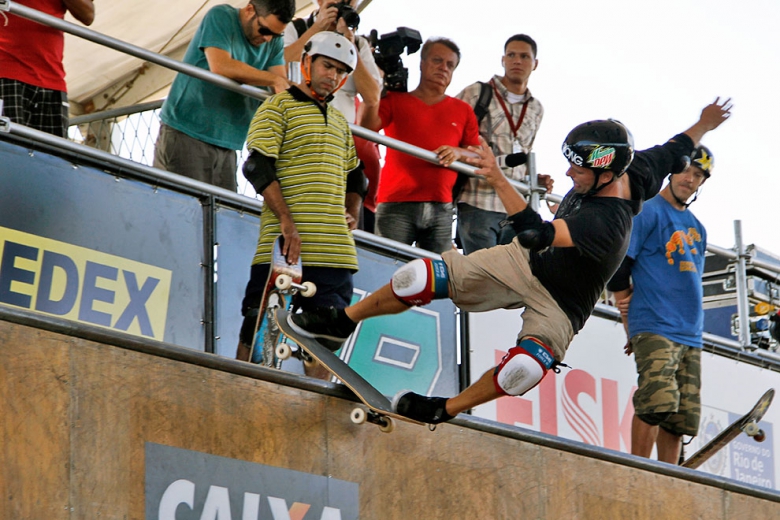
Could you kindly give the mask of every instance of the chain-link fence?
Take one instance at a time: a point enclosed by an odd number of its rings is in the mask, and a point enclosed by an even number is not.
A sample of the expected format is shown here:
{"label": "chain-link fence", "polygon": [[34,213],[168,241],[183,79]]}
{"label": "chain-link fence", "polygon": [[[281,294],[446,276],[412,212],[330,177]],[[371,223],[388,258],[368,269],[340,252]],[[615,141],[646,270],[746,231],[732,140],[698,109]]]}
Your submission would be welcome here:
{"label": "chain-link fence", "polygon": [[[132,106],[71,118],[68,136],[71,141],[105,151],[114,155],[134,161],[147,166],[153,166],[155,145],[161,124],[160,115],[163,99]],[[254,189],[244,178],[240,171],[246,156],[246,149],[242,148],[238,153],[239,172],[237,172],[238,192],[249,197],[257,197]]]}

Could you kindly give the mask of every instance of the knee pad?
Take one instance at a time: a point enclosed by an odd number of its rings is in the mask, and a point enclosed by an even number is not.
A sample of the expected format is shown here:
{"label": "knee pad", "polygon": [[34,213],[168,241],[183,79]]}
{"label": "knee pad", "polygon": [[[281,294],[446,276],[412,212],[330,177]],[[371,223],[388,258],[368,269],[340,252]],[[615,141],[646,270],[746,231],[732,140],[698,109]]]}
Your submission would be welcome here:
{"label": "knee pad", "polygon": [[495,368],[493,378],[496,389],[502,394],[514,396],[522,395],[537,385],[544,377],[549,369],[555,364],[555,360],[548,347],[540,341],[534,338],[524,338],[506,354],[499,365]]}
{"label": "knee pad", "polygon": [[399,268],[393,275],[391,281],[391,288],[394,295],[398,300],[410,306],[416,306],[428,304],[434,299],[442,299],[448,297],[448,273],[446,265],[442,260],[433,260],[427,259],[416,259]]}
{"label": "knee pad", "polygon": [[259,312],[259,308],[251,308],[246,311],[241,328],[239,338],[240,342],[249,348],[253,344],[255,329]]}
{"label": "knee pad", "polygon": [[648,424],[652,426],[656,426],[665,421],[675,413],[673,412],[663,412],[657,413],[636,414],[639,419]]}

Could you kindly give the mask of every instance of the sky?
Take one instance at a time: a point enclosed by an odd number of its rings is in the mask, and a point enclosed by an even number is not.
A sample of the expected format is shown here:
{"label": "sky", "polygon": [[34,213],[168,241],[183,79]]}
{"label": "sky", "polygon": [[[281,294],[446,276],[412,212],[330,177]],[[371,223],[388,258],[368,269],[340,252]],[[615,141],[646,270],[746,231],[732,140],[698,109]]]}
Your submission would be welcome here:
{"label": "sky", "polygon": [[[498,0],[469,1],[457,0],[373,0],[361,14],[360,34],[376,28],[380,35],[404,26],[419,30],[424,40],[436,35],[451,38],[461,47],[462,59],[447,93],[454,96],[467,85],[502,73],[501,60],[505,40],[515,33],[526,33],[537,41],[539,66],[530,79],[529,88],[545,107],[545,115],[534,145],[538,173],[550,174],[555,180],[555,194],[565,195],[572,183],[565,175],[567,164],[559,149],[564,138],[573,127],[587,120],[613,118],[622,121],[633,133],[637,150],[660,144],[696,123],[702,108],[719,97],[731,97],[734,104],[731,118],[701,141],[710,148],[715,159],[713,173],[690,208],[708,230],[708,243],[725,248],[735,247],[734,221],[740,219],[744,244],[754,244],[780,257],[780,235],[773,212],[780,196],[780,171],[767,158],[778,145],[780,115],[780,30],[780,3],[776,0],[725,1],[717,0],[657,0],[641,2],[628,0],[541,0],[534,2]],[[419,82],[419,53],[401,58],[409,69],[410,90]]]}

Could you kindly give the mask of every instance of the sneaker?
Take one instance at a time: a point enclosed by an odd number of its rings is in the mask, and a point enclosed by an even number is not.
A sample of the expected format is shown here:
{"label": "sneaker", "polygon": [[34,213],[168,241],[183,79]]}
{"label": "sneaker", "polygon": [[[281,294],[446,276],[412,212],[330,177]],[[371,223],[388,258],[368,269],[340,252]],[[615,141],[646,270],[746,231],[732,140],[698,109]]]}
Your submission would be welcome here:
{"label": "sneaker", "polygon": [[[288,322],[291,328],[299,334],[305,337],[316,339],[324,344],[326,339],[331,346],[325,345],[328,349],[337,350],[355,330],[357,325],[348,318],[342,309],[336,309],[332,307],[320,307],[303,313],[288,315]],[[335,349],[331,349],[335,344],[339,344]]]}
{"label": "sneaker", "polygon": [[441,397],[429,397],[417,394],[408,390],[402,390],[395,395],[391,404],[391,409],[395,412],[406,417],[428,424],[436,424],[447,421],[454,418],[446,412],[446,406],[447,398]]}

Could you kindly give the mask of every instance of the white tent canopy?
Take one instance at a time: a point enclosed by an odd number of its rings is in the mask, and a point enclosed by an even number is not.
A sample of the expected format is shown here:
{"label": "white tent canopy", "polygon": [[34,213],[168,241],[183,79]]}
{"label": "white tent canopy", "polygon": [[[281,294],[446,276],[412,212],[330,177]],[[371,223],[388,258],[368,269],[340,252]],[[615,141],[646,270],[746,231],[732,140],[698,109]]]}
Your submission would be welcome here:
{"label": "white tent canopy", "polygon": [[[64,61],[72,114],[77,115],[130,105],[149,99],[161,97],[172,82],[176,72],[66,33]],[[157,0],[95,0],[96,18],[90,29],[134,45],[180,60],[196,29],[207,11],[214,6],[227,3],[239,7],[246,5],[249,0],[174,0],[161,2]],[[296,0],[298,17],[313,11],[317,4],[313,0]],[[69,14],[65,20],[75,22]]]}

